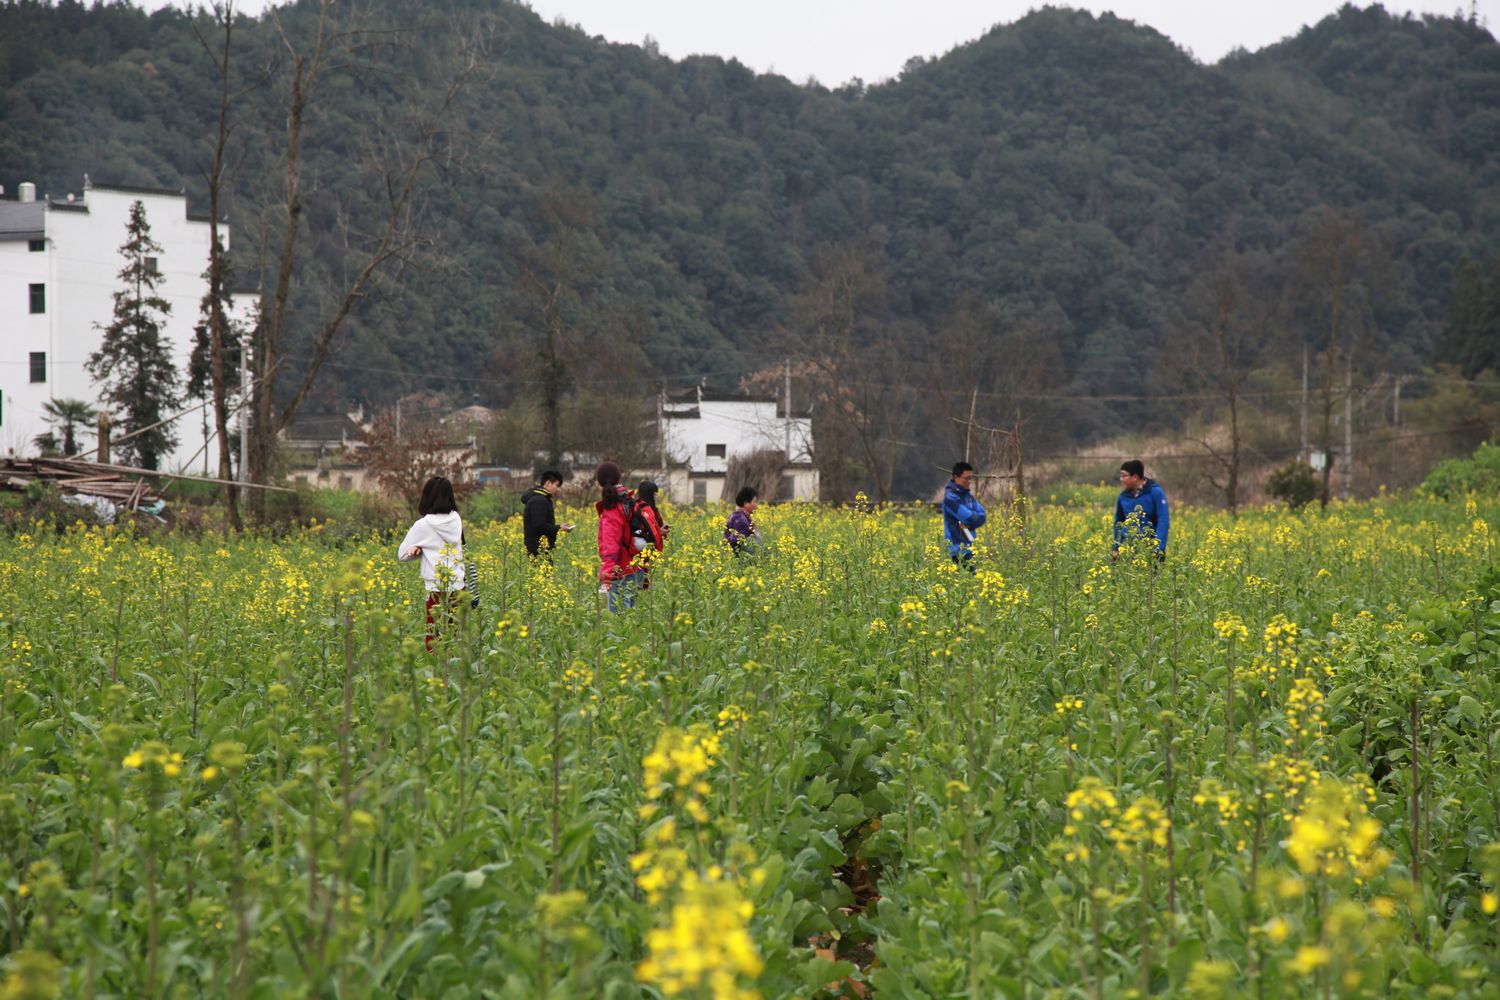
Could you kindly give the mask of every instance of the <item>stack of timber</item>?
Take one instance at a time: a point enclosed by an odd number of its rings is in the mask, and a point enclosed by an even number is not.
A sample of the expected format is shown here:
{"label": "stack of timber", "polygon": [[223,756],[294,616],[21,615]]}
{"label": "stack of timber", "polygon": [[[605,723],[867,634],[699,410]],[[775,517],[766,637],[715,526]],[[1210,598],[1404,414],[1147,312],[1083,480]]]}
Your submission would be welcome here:
{"label": "stack of timber", "polygon": [[[30,483],[38,481],[55,486],[65,495],[85,495],[103,497],[112,501],[119,507],[133,511],[143,504],[151,505],[161,498],[146,483],[145,476],[155,475],[149,471],[73,459],[55,458],[32,458],[28,459],[7,459],[0,463],[0,488],[25,490]],[[140,473],[134,478],[128,478],[126,473]]]}

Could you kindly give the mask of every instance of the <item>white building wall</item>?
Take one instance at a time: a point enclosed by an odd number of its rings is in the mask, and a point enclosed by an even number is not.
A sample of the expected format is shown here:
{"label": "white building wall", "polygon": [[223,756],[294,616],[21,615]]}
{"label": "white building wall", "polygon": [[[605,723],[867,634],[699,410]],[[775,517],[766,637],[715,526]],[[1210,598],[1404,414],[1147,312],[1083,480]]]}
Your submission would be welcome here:
{"label": "white building wall", "polygon": [[[751,400],[705,400],[696,404],[698,417],[674,416],[673,409],[681,411],[688,408],[681,404],[668,404],[665,416],[666,451],[673,464],[684,464],[696,471],[725,472],[730,457],[766,450],[784,449],[788,426],[786,420],[778,416],[776,402]],[[809,418],[793,418],[790,423],[791,441],[791,463],[810,462],[811,422]],[[709,445],[724,445],[724,456],[709,456]]]}
{"label": "white building wall", "polygon": [[[157,259],[162,279],[156,292],[172,305],[163,331],[183,386],[206,282],[202,276],[208,262],[210,225],[186,218],[186,199],[182,195],[149,193],[86,187],[82,200],[69,204],[58,199],[44,208],[46,251],[32,253],[24,240],[0,242],[0,392],[4,392],[0,421],[0,452],[35,454],[32,438],[48,430],[41,405],[48,399],[75,398],[99,405],[99,391],[85,367],[88,357],[100,347],[103,327],[113,319],[113,294],[123,286],[117,274],[126,264],[118,249],[125,241],[131,204],[142,201],[153,239],[163,248]],[[163,469],[202,472],[206,453],[209,469],[217,469],[217,443],[205,449],[202,414],[197,410],[176,421],[178,446],[163,463]],[[47,311],[43,316],[29,315],[29,283],[46,281]],[[47,352],[47,381],[30,383],[30,353]],[[79,441],[85,447],[95,446],[92,432]],[[228,226],[221,225],[224,241],[229,242]]]}

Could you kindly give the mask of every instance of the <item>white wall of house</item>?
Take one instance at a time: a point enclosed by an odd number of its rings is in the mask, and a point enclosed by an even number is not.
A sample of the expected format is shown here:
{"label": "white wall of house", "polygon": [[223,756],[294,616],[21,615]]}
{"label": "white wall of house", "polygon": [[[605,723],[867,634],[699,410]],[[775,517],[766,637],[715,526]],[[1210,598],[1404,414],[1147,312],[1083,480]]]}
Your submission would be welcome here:
{"label": "white wall of house", "polygon": [[768,398],[699,394],[692,398],[664,402],[660,433],[670,468],[665,484],[667,494],[673,503],[718,502],[722,497],[724,477],[730,459],[763,451],[782,451],[790,440],[789,463],[783,474],[791,486],[790,495],[796,499],[816,500],[818,493],[817,472],[811,467],[812,433],[810,417],[793,416],[789,421],[780,414],[777,400]]}
{"label": "white wall of house", "polygon": [[[102,328],[113,319],[113,294],[123,286],[117,274],[126,264],[118,249],[125,241],[131,204],[142,201],[153,239],[160,245],[158,293],[172,305],[163,332],[184,386],[205,283],[211,229],[206,219],[189,219],[183,194],[88,186],[75,201],[39,196],[33,203],[0,199],[0,454],[34,455],[33,438],[49,429],[41,407],[49,399],[81,399],[97,406],[100,394],[84,364],[102,343]],[[217,442],[204,449],[203,414],[197,409],[176,422],[179,445],[162,464],[164,469],[202,472],[206,453],[210,470],[217,469]],[[32,284],[43,286],[43,312],[32,313]],[[236,302],[234,312],[242,320],[252,314],[253,301]],[[95,444],[92,432],[78,442],[86,448]],[[229,242],[228,225],[221,225],[224,241]],[[34,222],[41,233],[25,228]]]}
{"label": "white wall of house", "polygon": [[783,449],[790,431],[791,453],[788,460],[794,464],[811,461],[811,418],[793,417],[789,422],[779,415],[776,400],[754,398],[722,399],[706,397],[699,403],[667,403],[664,407],[666,450],[672,463],[685,465],[697,471],[724,473],[730,456],[747,455],[758,451]]}

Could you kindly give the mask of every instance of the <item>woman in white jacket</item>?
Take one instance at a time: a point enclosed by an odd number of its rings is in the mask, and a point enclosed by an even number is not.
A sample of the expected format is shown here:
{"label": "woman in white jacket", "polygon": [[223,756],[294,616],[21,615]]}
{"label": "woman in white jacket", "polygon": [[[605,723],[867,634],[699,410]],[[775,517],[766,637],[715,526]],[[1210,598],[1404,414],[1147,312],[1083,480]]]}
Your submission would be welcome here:
{"label": "woman in white jacket", "polygon": [[[463,560],[463,529],[452,484],[447,478],[439,476],[428,480],[423,488],[419,505],[420,518],[413,524],[398,548],[398,559],[404,562],[420,558],[422,577],[427,591],[426,610],[426,648],[431,653],[439,637],[440,629],[451,625],[459,593],[465,589],[465,568]],[[435,625],[434,607],[442,606]]]}

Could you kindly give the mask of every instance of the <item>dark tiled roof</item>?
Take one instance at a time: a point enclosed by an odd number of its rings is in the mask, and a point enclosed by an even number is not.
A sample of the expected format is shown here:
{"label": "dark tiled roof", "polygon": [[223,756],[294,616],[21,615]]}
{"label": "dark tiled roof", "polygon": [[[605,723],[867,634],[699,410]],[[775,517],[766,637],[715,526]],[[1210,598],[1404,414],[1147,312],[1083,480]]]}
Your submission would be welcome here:
{"label": "dark tiled roof", "polygon": [[96,190],[130,194],[185,197],[185,189],[170,189],[139,186],[120,185],[90,182],[86,190]]}
{"label": "dark tiled roof", "polygon": [[10,242],[44,238],[44,224],[45,202],[0,202],[0,241]]}

